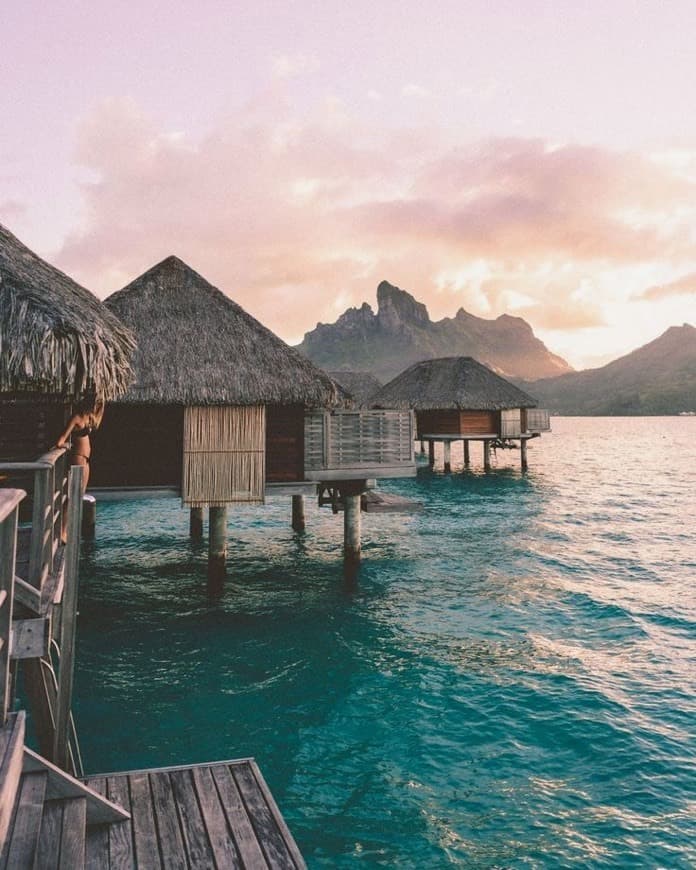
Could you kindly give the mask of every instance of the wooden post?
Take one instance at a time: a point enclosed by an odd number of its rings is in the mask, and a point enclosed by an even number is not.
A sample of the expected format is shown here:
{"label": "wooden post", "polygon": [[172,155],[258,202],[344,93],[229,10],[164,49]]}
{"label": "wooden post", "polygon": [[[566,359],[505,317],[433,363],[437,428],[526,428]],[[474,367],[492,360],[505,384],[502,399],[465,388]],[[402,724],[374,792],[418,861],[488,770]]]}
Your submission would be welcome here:
{"label": "wooden post", "polygon": [[347,564],[354,564],[360,561],[361,555],[361,494],[343,495],[344,509],[344,558]]}
{"label": "wooden post", "polygon": [[470,467],[470,445],[468,439],[463,441],[464,465],[465,469]]}
{"label": "wooden post", "polygon": [[60,635],[60,662],[55,722],[55,731],[52,761],[59,767],[67,771],[70,761],[69,733],[73,683],[75,640],[78,593],[80,534],[82,522],[82,494],[83,466],[73,466],[69,471],[67,541],[65,549],[64,585],[62,607]]}
{"label": "wooden post", "polygon": [[83,502],[82,527],[82,538],[85,540],[93,540],[95,536],[96,522],[96,500],[94,496],[90,495],[83,495]]}
{"label": "wooden post", "polygon": [[528,470],[527,441],[527,439],[523,438],[521,440],[521,468],[523,472]]}
{"label": "wooden post", "polygon": [[420,451],[421,455],[425,455],[425,441],[422,439],[420,439]]}
{"label": "wooden post", "polygon": [[443,442],[444,460],[444,469],[445,473],[451,473],[451,442],[448,440]]}
{"label": "wooden post", "polygon": [[12,625],[13,594],[16,560],[18,506],[25,493],[19,490],[0,490],[0,594],[3,598],[0,602],[0,636],[2,643],[0,650],[0,705],[0,730],[5,725],[11,701],[10,648]]}
{"label": "wooden post", "polygon": [[435,460],[435,447],[433,439],[428,439],[428,446],[429,466],[431,469],[434,468]]}
{"label": "wooden post", "polygon": [[51,466],[37,468],[34,473],[33,506],[33,513],[30,546],[29,582],[38,589],[41,590],[48,573],[51,559],[50,552],[52,548],[52,514],[53,494],[51,484]]}
{"label": "wooden post", "polygon": [[192,541],[199,543],[203,540],[203,507],[192,507],[190,510],[190,537]]}
{"label": "wooden post", "polygon": [[491,467],[490,454],[490,443],[488,440],[484,440],[483,445],[484,467],[485,471],[490,471]]}
{"label": "wooden post", "polygon": [[292,495],[292,527],[295,532],[305,532],[305,512],[304,495]]}
{"label": "wooden post", "polygon": [[209,544],[208,567],[208,576],[210,580],[219,580],[225,577],[226,569],[227,535],[227,506],[217,507],[210,506],[209,511]]}

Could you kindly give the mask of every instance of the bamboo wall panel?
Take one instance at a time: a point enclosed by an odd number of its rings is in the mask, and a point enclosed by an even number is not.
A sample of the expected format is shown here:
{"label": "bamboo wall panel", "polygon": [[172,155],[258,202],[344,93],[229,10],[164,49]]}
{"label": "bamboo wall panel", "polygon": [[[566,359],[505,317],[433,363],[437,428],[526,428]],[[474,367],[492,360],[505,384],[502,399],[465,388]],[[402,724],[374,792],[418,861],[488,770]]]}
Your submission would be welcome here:
{"label": "bamboo wall panel", "polygon": [[503,438],[510,438],[519,437],[523,431],[521,421],[521,409],[505,409],[500,412],[500,436]]}
{"label": "bamboo wall panel", "polygon": [[182,503],[191,507],[220,507],[235,503],[263,503],[265,486],[265,410],[263,406],[205,406],[184,408],[184,423],[182,486]]}
{"label": "bamboo wall panel", "polygon": [[532,432],[539,432],[550,431],[550,417],[548,409],[532,408],[526,410],[526,430]]}
{"label": "bamboo wall panel", "polygon": [[307,414],[305,418],[305,468],[315,470],[349,468],[370,468],[378,472],[379,466],[396,466],[402,464],[410,464],[413,460],[413,418],[410,411],[376,410],[342,411]]}

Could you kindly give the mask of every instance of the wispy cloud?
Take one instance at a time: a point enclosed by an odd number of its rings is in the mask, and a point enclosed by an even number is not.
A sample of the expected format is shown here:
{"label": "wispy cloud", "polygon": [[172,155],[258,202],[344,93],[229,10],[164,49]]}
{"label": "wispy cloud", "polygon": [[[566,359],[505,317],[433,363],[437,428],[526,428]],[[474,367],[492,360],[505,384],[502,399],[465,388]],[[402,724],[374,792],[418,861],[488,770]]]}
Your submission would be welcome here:
{"label": "wispy cloud", "polygon": [[636,297],[645,300],[655,300],[684,295],[696,295],[696,271],[684,275],[677,279],[661,284],[649,287]]}
{"label": "wispy cloud", "polygon": [[[389,132],[361,124],[329,102],[300,118],[273,93],[239,110],[198,141],[163,129],[130,101],[110,101],[91,114],[80,129],[78,157],[94,181],[82,186],[85,210],[79,227],[66,240],[58,263],[88,286],[109,293],[170,253],[178,254],[283,336],[296,337],[320,319],[335,319],[334,299],[339,295],[354,305],[366,299],[383,277],[412,290],[427,302],[434,316],[450,315],[459,305],[488,316],[508,311],[528,317],[534,326],[559,332],[589,329],[604,323],[607,288],[623,288],[622,275],[672,275],[680,263],[685,274],[669,293],[687,293],[696,272],[696,199],[693,181],[642,154],[521,138],[491,139],[452,147],[437,130]],[[644,298],[661,299],[670,284],[645,290]],[[640,291],[641,284],[622,290],[626,299]]]}

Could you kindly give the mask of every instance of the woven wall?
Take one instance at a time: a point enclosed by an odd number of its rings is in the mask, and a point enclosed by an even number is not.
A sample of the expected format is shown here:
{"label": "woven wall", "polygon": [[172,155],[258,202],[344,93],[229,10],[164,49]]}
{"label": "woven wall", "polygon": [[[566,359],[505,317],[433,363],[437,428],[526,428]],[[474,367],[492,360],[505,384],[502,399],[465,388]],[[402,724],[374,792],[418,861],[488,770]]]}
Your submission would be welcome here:
{"label": "woven wall", "polygon": [[206,406],[185,408],[184,420],[182,501],[185,506],[223,506],[235,503],[263,503],[265,487],[265,410],[263,406]]}

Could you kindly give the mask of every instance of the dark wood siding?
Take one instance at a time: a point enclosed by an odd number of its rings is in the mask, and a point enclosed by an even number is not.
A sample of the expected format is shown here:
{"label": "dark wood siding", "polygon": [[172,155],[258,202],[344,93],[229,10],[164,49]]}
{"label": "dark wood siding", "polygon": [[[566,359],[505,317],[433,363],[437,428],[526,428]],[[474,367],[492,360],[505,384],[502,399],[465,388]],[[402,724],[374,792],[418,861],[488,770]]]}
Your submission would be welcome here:
{"label": "dark wood siding", "polygon": [[184,406],[164,405],[130,405],[108,404],[101,427],[92,436],[92,450],[90,486],[119,486],[136,487],[163,486],[180,487],[182,474]]}
{"label": "dark wood siding", "polygon": [[500,416],[499,412],[491,411],[460,411],[460,433],[469,435],[499,433],[500,429]]}
{"label": "dark wood siding", "polygon": [[69,407],[61,402],[38,401],[34,399],[17,398],[0,400],[0,460],[34,460],[54,446],[62,432],[69,415]]}
{"label": "dark wood siding", "polygon": [[292,482],[304,479],[304,409],[298,405],[280,406],[272,405],[266,407],[266,481],[271,482]]}

